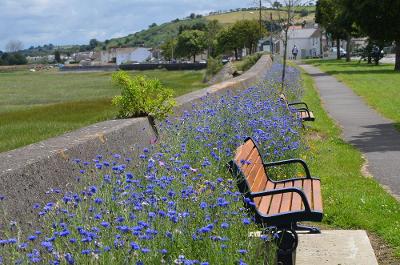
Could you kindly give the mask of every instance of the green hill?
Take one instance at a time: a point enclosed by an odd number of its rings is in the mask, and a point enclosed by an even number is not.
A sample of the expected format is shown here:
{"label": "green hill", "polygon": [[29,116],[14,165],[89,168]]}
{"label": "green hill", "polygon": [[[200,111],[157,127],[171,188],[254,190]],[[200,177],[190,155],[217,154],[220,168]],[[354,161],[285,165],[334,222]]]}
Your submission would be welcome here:
{"label": "green hill", "polygon": [[194,18],[196,19],[175,20],[171,22],[165,23],[161,25],[157,25],[153,24],[148,29],[137,32],[121,38],[116,38],[100,43],[99,44],[97,49],[103,49],[114,47],[133,47],[137,46],[152,47],[157,47],[167,40],[175,37],[179,34],[180,30],[187,29],[201,29],[205,27],[207,20],[203,18]]}
{"label": "green hill", "polygon": [[[207,21],[214,20],[218,20],[221,24],[226,25],[232,24],[239,20],[247,19],[252,20],[259,20],[259,14],[257,9],[248,8],[242,10],[218,14],[214,13],[207,16],[194,18],[194,19],[187,18],[183,20],[176,19],[176,20],[159,25],[154,24],[147,29],[135,33],[124,37],[107,40],[98,44],[97,50],[105,49],[113,47],[133,47],[137,46],[152,47],[158,47],[166,40],[176,37],[182,29],[186,29],[190,28],[195,29],[201,29],[206,26]],[[295,18],[296,24],[300,24],[304,21],[309,22],[313,22],[315,17],[315,6],[310,6],[308,7],[302,7],[297,9]],[[266,22],[270,22],[271,13],[274,21],[278,21],[280,18],[284,18],[284,11],[280,11],[275,9],[264,9],[262,12],[262,19]]]}

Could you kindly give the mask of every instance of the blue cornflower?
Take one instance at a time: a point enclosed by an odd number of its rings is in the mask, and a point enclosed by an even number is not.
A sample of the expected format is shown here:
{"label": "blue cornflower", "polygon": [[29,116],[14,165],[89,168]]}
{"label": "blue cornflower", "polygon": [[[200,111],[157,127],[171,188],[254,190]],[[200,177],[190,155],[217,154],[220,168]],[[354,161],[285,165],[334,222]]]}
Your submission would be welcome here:
{"label": "blue cornflower", "polygon": [[107,228],[111,225],[109,224],[111,223],[104,221],[103,222],[102,221],[100,225],[106,228]]}
{"label": "blue cornflower", "polygon": [[246,218],[243,218],[242,221],[243,224],[248,225],[251,223],[250,219]]}
{"label": "blue cornflower", "polygon": [[90,254],[92,251],[89,249],[85,249],[81,251],[81,254],[86,255]]}
{"label": "blue cornflower", "polygon": [[76,262],[75,261],[72,255],[73,254],[67,253],[64,255],[65,261],[66,259],[67,264],[72,265]]}
{"label": "blue cornflower", "polygon": [[31,236],[28,236],[28,240],[32,241],[36,240],[37,236],[33,235],[29,235]]}
{"label": "blue cornflower", "polygon": [[225,229],[229,228],[229,224],[225,222],[221,224],[221,228]]}
{"label": "blue cornflower", "polygon": [[97,187],[95,186],[91,186],[89,189],[90,192],[94,194],[95,193],[97,192]]}
{"label": "blue cornflower", "polygon": [[48,252],[52,252],[53,250],[53,244],[51,242],[47,241],[43,241],[41,244],[41,246],[47,250]]}
{"label": "blue cornflower", "polygon": [[203,209],[204,209],[208,206],[206,202],[201,202],[200,204],[200,208]]}
{"label": "blue cornflower", "polygon": [[150,249],[148,248],[143,248],[140,250],[144,253],[149,253],[150,251]]}
{"label": "blue cornflower", "polygon": [[131,242],[130,245],[133,250],[140,250],[140,246],[135,242]]}
{"label": "blue cornflower", "polygon": [[237,251],[237,252],[241,254],[245,254],[249,251],[242,249],[241,249]]}
{"label": "blue cornflower", "polygon": [[247,263],[245,263],[241,258],[239,261],[239,265],[247,265]]}
{"label": "blue cornflower", "polygon": [[58,234],[62,237],[65,237],[69,235],[70,235],[70,231],[67,229],[66,229],[62,231]]}

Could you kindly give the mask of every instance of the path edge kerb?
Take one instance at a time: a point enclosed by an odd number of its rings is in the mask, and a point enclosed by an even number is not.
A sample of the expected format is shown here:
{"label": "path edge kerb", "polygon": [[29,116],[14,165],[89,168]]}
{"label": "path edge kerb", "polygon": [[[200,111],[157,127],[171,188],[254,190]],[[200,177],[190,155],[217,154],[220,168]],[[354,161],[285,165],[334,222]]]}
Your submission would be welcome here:
{"label": "path edge kerb", "polygon": [[[7,221],[11,220],[19,222],[23,228],[32,218],[35,213],[31,206],[35,203],[45,203],[60,197],[56,194],[45,194],[52,188],[64,191],[73,190],[80,169],[73,165],[73,159],[92,162],[99,155],[107,156],[117,153],[124,157],[136,157],[143,148],[148,147],[155,138],[156,134],[148,118],[134,118],[136,119],[112,120],[98,123],[72,132],[0,154],[0,195],[5,196],[5,200],[1,202],[0,223],[0,236],[2,229],[2,216],[6,216]],[[244,89],[260,81],[266,74],[272,66],[272,60],[269,55],[265,55],[249,70],[240,76],[182,96],[177,98],[177,105],[175,109],[177,114],[191,107],[194,102],[199,101],[209,94],[220,93],[229,89]]]}

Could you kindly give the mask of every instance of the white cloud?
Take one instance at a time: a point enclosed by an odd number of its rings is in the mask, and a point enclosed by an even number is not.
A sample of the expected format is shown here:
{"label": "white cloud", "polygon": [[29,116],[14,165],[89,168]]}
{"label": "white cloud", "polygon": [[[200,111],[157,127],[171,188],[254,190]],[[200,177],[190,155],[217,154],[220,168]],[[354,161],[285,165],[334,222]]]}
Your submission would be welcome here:
{"label": "white cloud", "polygon": [[253,5],[253,1],[230,0],[226,1],[203,0],[103,0],[15,0],[1,0],[0,15],[0,50],[4,49],[7,42],[12,39],[22,40],[26,48],[32,45],[40,45],[51,43],[56,45],[63,44],[81,44],[88,43],[91,38],[104,39],[123,36],[144,29],[154,22],[159,24],[187,16],[191,13],[207,13],[211,11],[228,9]]}

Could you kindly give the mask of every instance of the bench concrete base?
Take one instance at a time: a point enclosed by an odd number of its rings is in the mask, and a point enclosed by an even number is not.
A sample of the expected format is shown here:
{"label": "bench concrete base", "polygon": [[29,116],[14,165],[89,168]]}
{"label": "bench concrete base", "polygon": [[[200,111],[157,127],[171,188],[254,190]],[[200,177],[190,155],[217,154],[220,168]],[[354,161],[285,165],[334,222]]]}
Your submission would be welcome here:
{"label": "bench concrete base", "polygon": [[324,265],[378,265],[378,263],[368,237],[366,232],[362,230],[325,230],[320,234],[299,234],[299,244],[297,250],[297,256],[296,265],[309,265],[313,264]]}

